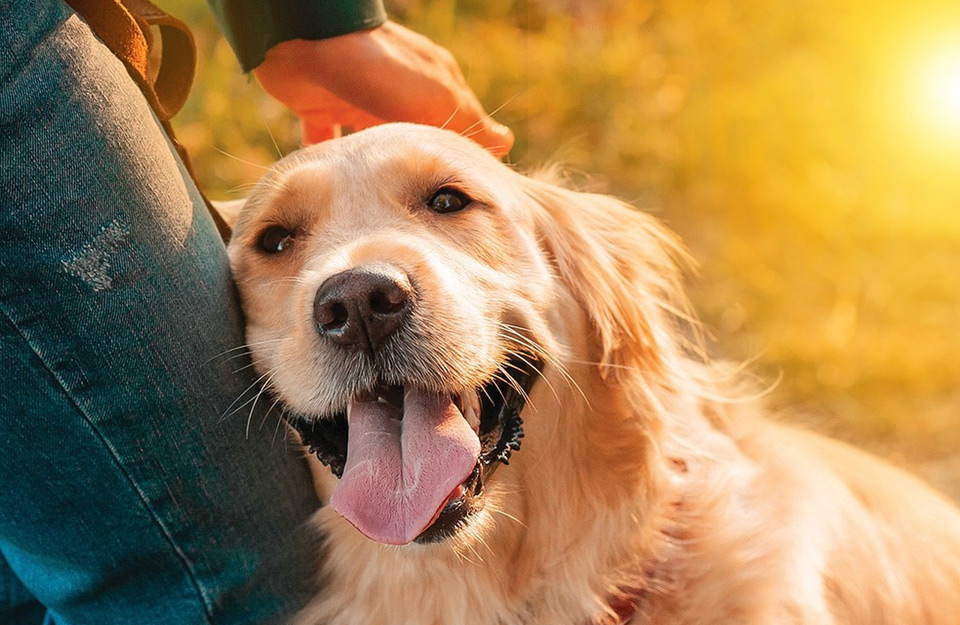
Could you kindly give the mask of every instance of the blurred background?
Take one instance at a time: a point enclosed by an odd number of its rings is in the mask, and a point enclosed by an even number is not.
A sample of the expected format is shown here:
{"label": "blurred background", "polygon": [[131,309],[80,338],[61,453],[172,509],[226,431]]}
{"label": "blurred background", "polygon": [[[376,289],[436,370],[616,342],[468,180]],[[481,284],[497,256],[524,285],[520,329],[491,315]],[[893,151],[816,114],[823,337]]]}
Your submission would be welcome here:
{"label": "blurred background", "polygon": [[[558,161],[593,188],[616,194],[659,216],[685,240],[700,266],[689,282],[693,301],[710,333],[712,354],[744,363],[767,384],[777,384],[767,399],[776,415],[798,420],[867,448],[920,475],[960,501],[960,2],[931,0],[669,0],[387,0],[391,17],[451,49],[485,106],[518,134],[510,160],[522,169]],[[299,127],[291,116],[242,73],[203,0],[165,0],[159,4],[194,27],[200,51],[198,76],[190,101],[175,123],[208,192],[215,198],[240,198],[270,163],[299,146]]]}

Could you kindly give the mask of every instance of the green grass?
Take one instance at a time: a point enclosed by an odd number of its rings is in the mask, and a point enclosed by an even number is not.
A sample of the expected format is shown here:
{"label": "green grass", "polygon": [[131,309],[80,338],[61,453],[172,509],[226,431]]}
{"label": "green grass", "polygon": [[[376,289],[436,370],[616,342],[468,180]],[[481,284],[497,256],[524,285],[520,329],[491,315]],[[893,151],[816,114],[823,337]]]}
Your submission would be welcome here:
{"label": "green grass", "polygon": [[[488,109],[518,133],[511,159],[523,169],[558,159],[574,172],[589,172],[595,184],[656,213],[681,234],[701,266],[690,284],[693,300],[714,339],[713,352],[736,361],[754,360],[751,369],[767,380],[782,379],[769,397],[770,405],[905,464],[960,499],[960,145],[960,137],[925,109],[918,87],[927,46],[943,37],[960,39],[960,18],[950,4],[927,0],[911,2],[733,0],[607,1],[400,0],[388,5],[392,16],[450,48]],[[234,197],[278,156],[297,147],[298,127],[289,115],[242,74],[202,2],[181,0],[161,3],[196,26],[201,60],[196,89],[176,124],[206,187],[216,197]],[[561,7],[591,7],[575,17]]]}

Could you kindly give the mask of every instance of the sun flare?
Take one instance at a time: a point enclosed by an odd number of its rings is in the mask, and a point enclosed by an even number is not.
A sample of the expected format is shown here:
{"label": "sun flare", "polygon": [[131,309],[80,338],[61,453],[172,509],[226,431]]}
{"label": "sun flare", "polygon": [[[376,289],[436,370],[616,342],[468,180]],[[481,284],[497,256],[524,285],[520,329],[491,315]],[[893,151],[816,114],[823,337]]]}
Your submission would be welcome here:
{"label": "sun flare", "polygon": [[960,47],[948,52],[940,54],[931,59],[926,75],[924,95],[926,102],[926,115],[930,117],[930,121],[943,129],[953,132],[960,132]]}

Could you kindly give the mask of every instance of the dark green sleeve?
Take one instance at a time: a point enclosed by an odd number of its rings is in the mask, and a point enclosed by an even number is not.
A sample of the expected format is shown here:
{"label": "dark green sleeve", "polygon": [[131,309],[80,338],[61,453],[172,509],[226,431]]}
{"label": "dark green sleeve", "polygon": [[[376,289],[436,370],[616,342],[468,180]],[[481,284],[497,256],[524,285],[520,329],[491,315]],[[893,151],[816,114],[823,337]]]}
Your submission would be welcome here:
{"label": "dark green sleeve", "polygon": [[378,26],[387,19],[382,0],[208,0],[244,71],[250,71],[262,62],[267,50],[280,42],[293,39],[322,39]]}

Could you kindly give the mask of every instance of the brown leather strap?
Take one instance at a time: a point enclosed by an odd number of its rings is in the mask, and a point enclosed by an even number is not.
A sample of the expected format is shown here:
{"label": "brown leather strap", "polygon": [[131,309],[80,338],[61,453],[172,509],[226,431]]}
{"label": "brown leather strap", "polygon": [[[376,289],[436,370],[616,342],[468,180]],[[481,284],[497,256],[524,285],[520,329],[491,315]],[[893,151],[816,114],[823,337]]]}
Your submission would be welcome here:
{"label": "brown leather strap", "polygon": [[[71,7],[83,17],[93,31],[124,64],[131,76],[138,84],[161,121],[168,121],[181,109],[188,96],[195,72],[196,50],[192,34],[183,22],[165,13],[147,0],[66,0]],[[153,67],[151,53],[155,46],[152,27],[156,27],[160,34],[160,55],[158,67]]]}
{"label": "brown leather strap", "polygon": [[91,29],[125,65],[129,71],[142,78],[146,76],[148,51],[147,42],[143,33],[131,14],[116,0],[67,0],[68,4],[85,20]]}
{"label": "brown leather strap", "polygon": [[[196,49],[192,34],[186,24],[162,11],[148,0],[65,0],[85,20],[91,29],[122,62],[161,122],[163,127],[186,167],[189,174],[200,189],[187,153],[174,134],[170,120],[186,102],[195,73],[196,61]],[[201,191],[202,196],[224,242],[230,241],[230,229]],[[159,58],[153,53],[157,48],[151,27],[156,27],[160,33]]]}
{"label": "brown leather strap", "polygon": [[161,54],[159,67],[152,85],[156,100],[154,107],[162,121],[168,120],[180,110],[186,101],[193,81],[196,65],[196,48],[191,31],[183,22],[165,13],[147,0],[122,0],[124,5],[141,25],[141,31],[145,33],[150,32],[150,27],[157,27],[161,36]]}

